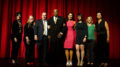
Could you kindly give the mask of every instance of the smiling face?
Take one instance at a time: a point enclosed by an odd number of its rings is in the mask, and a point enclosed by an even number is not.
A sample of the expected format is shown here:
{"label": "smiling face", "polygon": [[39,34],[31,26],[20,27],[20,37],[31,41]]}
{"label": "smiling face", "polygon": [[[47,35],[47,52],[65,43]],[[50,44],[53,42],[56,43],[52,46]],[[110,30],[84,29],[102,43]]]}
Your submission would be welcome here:
{"label": "smiling face", "polygon": [[77,17],[78,20],[82,20],[82,17],[80,16]]}
{"label": "smiling face", "polygon": [[30,23],[34,22],[34,17],[33,16],[29,16],[28,22]]}
{"label": "smiling face", "polygon": [[43,12],[42,15],[42,19],[45,20],[46,20],[47,16],[46,12]]}
{"label": "smiling face", "polygon": [[91,16],[90,15],[87,19],[87,23],[92,24],[93,22],[93,20]]}
{"label": "smiling face", "polygon": [[97,14],[97,19],[102,19],[102,15],[99,11]]}
{"label": "smiling face", "polygon": [[68,20],[72,20],[73,16],[72,12],[71,14],[70,12],[68,15]]}

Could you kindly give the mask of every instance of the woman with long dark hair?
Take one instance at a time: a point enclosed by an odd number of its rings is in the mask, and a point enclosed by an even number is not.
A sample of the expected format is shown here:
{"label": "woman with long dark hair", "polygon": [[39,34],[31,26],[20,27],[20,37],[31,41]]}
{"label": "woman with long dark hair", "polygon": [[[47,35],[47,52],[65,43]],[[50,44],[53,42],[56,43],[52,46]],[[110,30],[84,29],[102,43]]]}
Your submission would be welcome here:
{"label": "woman with long dark hair", "polygon": [[21,13],[19,12],[17,12],[15,16],[16,16],[16,20],[13,21],[12,28],[12,38],[11,36],[12,40],[12,51],[11,56],[12,60],[12,64],[16,64],[17,57],[18,55],[18,51],[20,47],[22,38],[22,28],[21,17]]}
{"label": "woman with long dark hair", "polygon": [[97,48],[98,46],[97,50],[98,52],[97,57],[100,62],[100,66],[107,66],[108,64],[107,63],[109,55],[109,43],[108,45],[109,41],[109,27],[107,21],[104,20],[101,12],[97,12],[97,22],[95,24],[97,35]]}
{"label": "woman with long dark hair", "polygon": [[[73,13],[68,13],[66,27],[67,25],[67,32],[64,44],[65,53],[67,61],[66,64],[66,66],[72,66],[72,62],[73,52],[73,47],[75,38],[74,37],[74,29],[75,23]],[[69,58],[70,58],[70,59],[69,60]]]}
{"label": "woman with long dark hair", "polygon": [[[77,63],[78,66],[83,66],[84,62],[83,62],[85,54],[85,49],[84,51],[86,41],[87,39],[87,31],[88,33],[87,29],[87,25],[83,20],[83,18],[81,14],[78,14],[77,17],[78,22],[76,24],[76,53],[78,62]],[[80,53],[80,51],[81,51],[81,52]],[[80,57],[81,57],[81,58],[80,59]]]}

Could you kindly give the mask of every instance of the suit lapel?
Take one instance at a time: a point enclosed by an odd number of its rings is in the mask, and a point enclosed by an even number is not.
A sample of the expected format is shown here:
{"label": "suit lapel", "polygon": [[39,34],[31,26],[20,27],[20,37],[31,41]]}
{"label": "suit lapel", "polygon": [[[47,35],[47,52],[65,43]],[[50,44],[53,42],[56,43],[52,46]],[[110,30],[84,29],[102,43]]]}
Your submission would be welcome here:
{"label": "suit lapel", "polygon": [[42,30],[44,30],[43,21],[41,19],[40,23],[42,27]]}

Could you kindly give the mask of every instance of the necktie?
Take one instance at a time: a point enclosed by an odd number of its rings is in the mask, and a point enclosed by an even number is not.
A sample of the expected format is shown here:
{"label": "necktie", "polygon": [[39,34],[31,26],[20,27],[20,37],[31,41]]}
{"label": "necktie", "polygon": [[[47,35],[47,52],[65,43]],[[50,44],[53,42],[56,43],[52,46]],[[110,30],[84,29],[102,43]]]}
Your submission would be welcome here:
{"label": "necktie", "polygon": [[57,20],[56,16],[55,19],[55,25],[57,21]]}

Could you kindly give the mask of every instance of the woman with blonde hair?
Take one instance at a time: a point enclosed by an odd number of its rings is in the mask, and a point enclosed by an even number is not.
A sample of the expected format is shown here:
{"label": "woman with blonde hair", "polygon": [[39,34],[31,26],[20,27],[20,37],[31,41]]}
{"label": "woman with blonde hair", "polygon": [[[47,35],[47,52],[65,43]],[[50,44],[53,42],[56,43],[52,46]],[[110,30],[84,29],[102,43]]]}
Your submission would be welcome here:
{"label": "woman with blonde hair", "polygon": [[88,16],[86,21],[87,23],[88,29],[88,33],[87,46],[87,53],[88,65],[93,65],[94,59],[94,53],[95,39],[95,25],[93,24],[93,20],[91,16]]}
{"label": "woman with blonde hair", "polygon": [[24,27],[24,36],[25,50],[25,57],[26,61],[25,61],[28,66],[29,64],[30,66],[31,62],[33,62],[34,56],[33,57],[34,53],[34,48],[35,44],[34,35],[34,26],[35,22],[34,21],[34,17],[33,16],[29,16],[29,18],[27,22]]}

